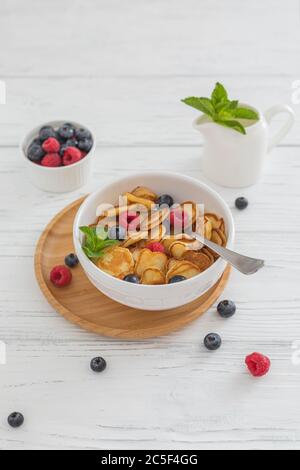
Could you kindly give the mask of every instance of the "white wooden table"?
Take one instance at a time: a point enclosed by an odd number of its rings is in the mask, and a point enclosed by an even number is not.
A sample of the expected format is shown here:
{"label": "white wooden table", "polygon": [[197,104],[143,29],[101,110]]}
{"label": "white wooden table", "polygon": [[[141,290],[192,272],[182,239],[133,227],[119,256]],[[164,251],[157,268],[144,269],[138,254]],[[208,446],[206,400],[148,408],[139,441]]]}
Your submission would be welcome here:
{"label": "white wooden table", "polygon": [[[273,153],[263,181],[255,187],[240,191],[216,188],[232,207],[236,196],[246,195],[251,203],[245,212],[233,211],[237,229],[237,249],[266,259],[267,267],[251,279],[234,272],[224,296],[237,302],[238,311],[235,317],[226,321],[219,318],[214,307],[203,317],[185,329],[170,336],[136,343],[112,340],[87,333],[68,323],[49,306],[38,289],[33,272],[33,257],[36,243],[45,225],[57,211],[81,195],[124,174],[147,168],[178,171],[201,178],[201,138],[190,126],[196,112],[180,103],[180,99],[191,94],[207,95],[217,80],[222,81],[234,96],[263,109],[276,103],[291,103],[292,83],[300,78],[300,9],[298,0],[254,0],[242,3],[238,0],[130,0],[63,0],[26,0],[9,0],[0,2],[0,79],[6,82],[8,104],[0,106],[0,338],[7,345],[7,365],[0,365],[0,449],[138,449],[190,449],[295,449],[300,447],[300,366],[292,363],[292,343],[300,339],[299,246],[300,224],[300,111],[296,104],[297,123],[288,137]],[[63,117],[81,121],[94,129],[97,135],[96,169],[90,186],[72,194],[56,195],[43,193],[32,187],[26,178],[18,147],[24,131],[41,122]],[[255,350],[268,354],[273,362],[272,372],[262,380],[252,380],[243,364],[245,355]],[[203,336],[210,331],[220,332],[224,342],[222,350],[210,355],[202,346]],[[89,360],[96,355],[103,355],[109,366],[101,376],[89,371]],[[24,412],[26,424],[18,430],[10,429],[5,420],[13,410]]]}

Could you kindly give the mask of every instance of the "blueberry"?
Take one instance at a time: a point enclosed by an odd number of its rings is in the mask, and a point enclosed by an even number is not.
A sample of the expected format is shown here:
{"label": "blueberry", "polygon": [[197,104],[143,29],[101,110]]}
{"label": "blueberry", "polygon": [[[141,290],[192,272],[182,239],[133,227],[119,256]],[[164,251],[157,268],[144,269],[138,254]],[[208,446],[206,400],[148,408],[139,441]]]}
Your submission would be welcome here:
{"label": "blueberry", "polygon": [[234,302],[229,300],[224,300],[220,302],[217,307],[217,310],[221,317],[225,318],[229,318],[233,316],[235,314],[236,310],[236,306]]}
{"label": "blueberry", "polygon": [[71,139],[72,139],[75,133],[74,127],[69,123],[64,123],[58,130],[58,134],[61,138],[66,140]]}
{"label": "blueberry", "polygon": [[168,283],[170,284],[180,282],[186,280],[186,277],[185,277],[181,275],[176,275],[171,278],[170,279]]}
{"label": "blueberry", "polygon": [[173,206],[174,202],[172,197],[170,195],[164,194],[157,199],[156,204],[160,205],[158,206],[165,205],[166,205],[170,207]]}
{"label": "blueberry", "polygon": [[235,205],[237,209],[242,210],[246,208],[247,208],[248,204],[248,200],[244,197],[240,197],[235,200]]}
{"label": "blueberry", "polygon": [[79,260],[77,256],[75,254],[71,253],[65,257],[65,263],[68,267],[72,268],[76,266],[79,262]]}
{"label": "blueberry", "polygon": [[95,372],[99,372],[97,373],[104,371],[107,365],[105,360],[101,357],[96,357],[92,359],[90,365],[91,369]]}
{"label": "blueberry", "polygon": [[116,240],[125,240],[126,238],[126,229],[121,226],[114,226],[110,228],[108,234],[109,239]]}
{"label": "blueberry", "polygon": [[69,146],[64,143],[64,144],[61,145],[59,152],[60,156],[63,156],[65,151]]}
{"label": "blueberry", "polygon": [[127,282],[138,284],[140,283],[140,281],[139,277],[133,274],[128,274],[130,275],[126,275],[123,280]]}
{"label": "blueberry", "polygon": [[35,163],[39,163],[45,154],[45,153],[41,145],[35,142],[34,142],[29,146],[27,154],[28,159]]}
{"label": "blueberry", "polygon": [[21,413],[17,412],[14,412],[10,414],[8,418],[8,423],[11,427],[16,428],[17,428],[23,425],[24,421],[24,417]]}
{"label": "blueberry", "polygon": [[204,344],[207,349],[213,351],[219,349],[221,346],[222,342],[221,338],[218,334],[214,333],[211,333],[207,335],[204,340]]}
{"label": "blueberry", "polygon": [[78,140],[90,139],[90,140],[92,139],[92,135],[91,134],[88,130],[83,128],[80,128],[75,130],[75,135]]}
{"label": "blueberry", "polygon": [[92,139],[84,138],[86,139],[79,140],[78,143],[78,148],[83,151],[85,152],[89,152],[91,149],[93,145],[93,143]]}
{"label": "blueberry", "polygon": [[49,138],[52,137],[56,137],[56,133],[52,126],[44,126],[40,129],[39,134],[39,138],[41,142],[43,142]]}
{"label": "blueberry", "polygon": [[77,141],[74,137],[73,139],[69,139],[65,142],[65,146],[66,145],[70,147],[78,147],[78,139]]}

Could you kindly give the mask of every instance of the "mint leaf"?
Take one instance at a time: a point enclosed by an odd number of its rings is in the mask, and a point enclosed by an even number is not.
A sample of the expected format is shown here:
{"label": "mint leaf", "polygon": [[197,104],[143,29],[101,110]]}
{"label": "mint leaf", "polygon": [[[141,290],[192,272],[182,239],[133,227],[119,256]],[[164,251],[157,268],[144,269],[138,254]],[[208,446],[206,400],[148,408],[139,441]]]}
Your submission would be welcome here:
{"label": "mint leaf", "polygon": [[246,131],[244,127],[238,121],[232,120],[227,119],[229,120],[223,119],[225,120],[218,119],[216,122],[221,125],[225,127],[231,128],[239,132],[244,135],[246,135]]}
{"label": "mint leaf", "polygon": [[196,97],[189,97],[187,98],[182,100],[182,102],[212,117],[214,116],[214,108],[212,104],[210,99],[201,97],[200,98]]}
{"label": "mint leaf", "polygon": [[202,112],[210,117],[217,124],[233,129],[238,132],[245,135],[246,131],[243,125],[237,120],[242,119],[259,120],[259,114],[255,111],[249,108],[239,107],[239,100],[229,100],[227,91],[221,83],[217,82],[211,96],[211,99],[202,97],[189,97],[182,100],[182,102]]}
{"label": "mint leaf", "polygon": [[251,109],[247,108],[240,107],[236,109],[235,109],[233,114],[235,118],[243,119],[258,120],[259,118],[259,114],[255,111]]}
{"label": "mint leaf", "polygon": [[214,106],[221,102],[225,102],[225,104],[228,100],[228,96],[227,92],[225,88],[221,83],[217,82],[211,96],[211,99]]}
{"label": "mint leaf", "polygon": [[92,250],[97,249],[97,241],[98,239],[96,233],[96,227],[82,226],[84,227],[80,227],[81,232],[83,232],[84,233],[86,237],[86,241],[85,244]]}
{"label": "mint leaf", "polygon": [[235,110],[238,106],[239,102],[238,100],[234,100],[232,101],[231,101],[228,103],[227,108],[231,110]]}
{"label": "mint leaf", "polygon": [[117,240],[106,239],[102,239],[97,236],[97,227],[84,226],[79,228],[85,235],[85,240],[82,246],[83,250],[87,256],[91,259],[95,259],[100,258],[103,254],[104,250],[109,247],[120,242]]}

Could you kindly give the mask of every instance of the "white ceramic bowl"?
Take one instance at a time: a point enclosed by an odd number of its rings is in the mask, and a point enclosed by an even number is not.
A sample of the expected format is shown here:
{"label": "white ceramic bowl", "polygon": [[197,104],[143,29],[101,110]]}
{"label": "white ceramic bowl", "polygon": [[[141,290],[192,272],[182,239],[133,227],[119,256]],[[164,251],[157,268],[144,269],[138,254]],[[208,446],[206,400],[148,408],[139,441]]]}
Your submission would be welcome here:
{"label": "white ceramic bowl", "polygon": [[91,165],[95,150],[95,136],[92,134],[93,142],[93,146],[89,153],[80,161],[71,165],[54,168],[50,168],[39,165],[31,161],[27,157],[27,151],[30,144],[38,135],[40,128],[46,125],[50,125],[56,129],[66,122],[71,122],[76,128],[87,128],[87,127],[74,121],[62,120],[57,120],[44,123],[27,133],[21,145],[21,151],[23,158],[25,158],[28,174],[31,181],[36,187],[45,191],[60,193],[74,191],[87,183],[91,173]]}
{"label": "white ceramic bowl", "polygon": [[173,196],[175,201],[192,200],[205,205],[205,211],[214,212],[223,217],[226,225],[228,240],[227,248],[232,248],[234,241],[234,224],[230,210],[225,202],[216,192],[206,185],[192,178],[173,173],[147,172],[125,177],[91,194],[83,203],[79,209],[74,222],[73,236],[76,253],[87,276],[97,289],[112,299],[128,306],[146,310],[164,310],[179,307],[194,300],[206,292],[218,281],[226,267],[226,262],[219,258],[211,267],[202,273],[188,280],[176,284],[160,285],[140,285],[128,283],[113,277],[100,270],[88,259],[81,248],[82,234],[79,229],[80,226],[89,225],[95,221],[96,208],[101,203],[115,203],[118,199],[119,195],[139,185],[144,185],[149,187],[159,194],[167,193]]}

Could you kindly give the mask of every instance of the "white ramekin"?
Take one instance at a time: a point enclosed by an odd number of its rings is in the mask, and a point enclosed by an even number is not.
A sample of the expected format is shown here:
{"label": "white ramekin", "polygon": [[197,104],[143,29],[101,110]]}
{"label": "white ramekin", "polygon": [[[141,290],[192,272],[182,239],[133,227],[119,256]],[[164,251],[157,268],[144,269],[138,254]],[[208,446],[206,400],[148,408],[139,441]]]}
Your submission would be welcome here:
{"label": "white ramekin", "polygon": [[208,269],[202,273],[188,280],[174,284],[152,286],[132,284],[113,277],[100,270],[87,258],[81,247],[82,237],[79,227],[95,222],[96,207],[101,203],[115,203],[118,199],[119,195],[139,185],[148,186],[159,194],[169,193],[177,202],[189,200],[204,204],[206,211],[216,213],[224,218],[226,226],[228,241],[227,248],[233,248],[234,238],[234,222],[229,208],[223,199],[212,189],[206,185],[192,178],[173,173],[161,172],[149,172],[135,174],[118,180],[111,184],[91,194],[83,203],[79,209],[74,222],[73,237],[75,249],[85,273],[97,289],[112,299],[122,304],[139,309],[150,310],[164,310],[179,307],[196,299],[212,287],[222,275],[226,267],[226,262],[220,258]]}
{"label": "white ramekin", "polygon": [[95,150],[95,137],[92,133],[93,142],[93,146],[89,153],[81,160],[73,165],[63,166],[55,168],[50,168],[39,165],[31,161],[27,157],[27,150],[32,141],[37,138],[40,128],[44,126],[49,125],[56,129],[66,122],[71,122],[76,128],[86,128],[86,126],[70,120],[58,120],[44,123],[36,127],[26,134],[21,145],[21,152],[26,164],[29,177],[32,183],[41,190],[58,193],[68,192],[73,191],[81,187],[87,183],[91,174],[92,161]]}

